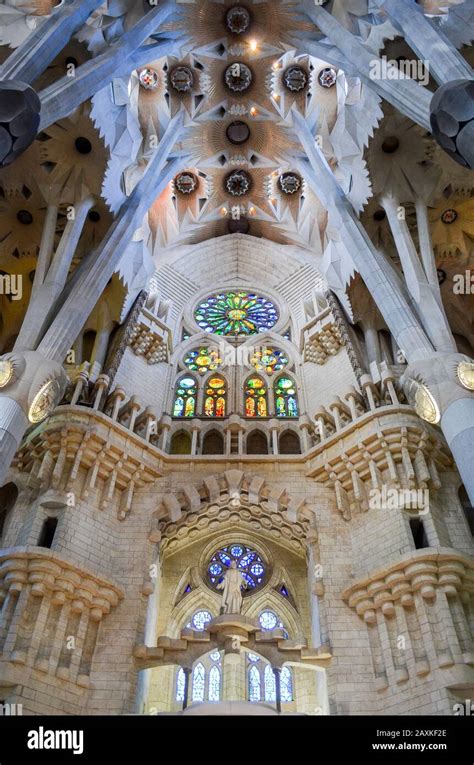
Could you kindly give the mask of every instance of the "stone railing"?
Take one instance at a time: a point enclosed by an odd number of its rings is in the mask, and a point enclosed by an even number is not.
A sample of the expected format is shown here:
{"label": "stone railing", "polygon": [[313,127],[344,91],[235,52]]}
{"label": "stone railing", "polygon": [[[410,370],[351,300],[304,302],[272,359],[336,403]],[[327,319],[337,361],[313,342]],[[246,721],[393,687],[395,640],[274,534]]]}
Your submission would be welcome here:
{"label": "stone railing", "polygon": [[[3,550],[0,556],[0,602],[1,610],[0,633],[0,686],[3,674],[8,675],[8,669],[12,664],[19,668],[26,666],[85,687],[89,687],[89,678],[100,622],[123,597],[123,591],[114,583],[86,569],[77,567],[58,554],[48,549],[33,547],[17,547]],[[67,642],[73,639],[75,650],[71,650]]]}

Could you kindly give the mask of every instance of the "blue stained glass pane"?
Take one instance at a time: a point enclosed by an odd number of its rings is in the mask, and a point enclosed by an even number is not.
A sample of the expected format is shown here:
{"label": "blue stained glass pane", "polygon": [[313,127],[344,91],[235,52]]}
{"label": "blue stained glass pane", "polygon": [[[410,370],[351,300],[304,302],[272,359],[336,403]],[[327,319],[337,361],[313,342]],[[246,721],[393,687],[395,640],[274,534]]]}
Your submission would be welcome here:
{"label": "blue stained glass pane", "polygon": [[194,668],[193,675],[193,680],[192,695],[193,701],[204,701],[205,679],[205,667],[200,663]]}
{"label": "blue stained glass pane", "polygon": [[215,662],[219,661],[220,659],[220,653],[217,649],[217,651],[213,651],[213,652],[209,654],[210,659]]}
{"label": "blue stained glass pane", "polygon": [[260,673],[256,666],[252,665],[249,669],[248,675],[249,695],[249,700],[252,702],[257,702],[261,700],[261,692]]}
{"label": "blue stained glass pane", "polygon": [[230,551],[233,557],[237,558],[241,556],[243,552],[243,551],[242,547],[238,545],[235,545],[230,548]]}
{"label": "blue stained glass pane", "polygon": [[248,553],[242,557],[240,562],[240,566],[245,567],[249,566],[252,561],[255,557],[256,553]]}
{"label": "blue stained glass pane", "polygon": [[244,573],[244,576],[246,580],[249,587],[254,588],[255,586],[255,582],[251,576],[248,573]]}
{"label": "blue stained glass pane", "polygon": [[265,668],[264,675],[265,697],[265,701],[270,702],[276,702],[276,686],[275,677],[271,667],[267,664]]}
{"label": "blue stained glass pane", "polygon": [[264,570],[262,565],[258,563],[254,563],[251,567],[250,571],[253,574],[257,577],[259,577],[263,574]]}
{"label": "blue stained glass pane", "polygon": [[272,630],[276,628],[279,623],[279,619],[274,612],[268,610],[264,611],[260,614],[259,621],[261,626],[263,630]]}
{"label": "blue stained glass pane", "polygon": [[184,701],[185,685],[185,674],[183,668],[180,668],[177,673],[176,688],[176,701],[182,702]]}
{"label": "blue stained glass pane", "polygon": [[206,624],[212,619],[212,615],[208,611],[202,610],[195,613],[192,619],[192,624],[193,628],[199,631],[205,630]]}
{"label": "blue stained glass pane", "polygon": [[292,672],[289,667],[285,666],[282,670],[280,679],[281,689],[281,699],[283,703],[288,703],[293,701],[293,685]]}
{"label": "blue stained glass pane", "polygon": [[220,564],[214,563],[209,567],[209,570],[212,574],[216,576],[220,574],[222,571],[222,567]]}
{"label": "blue stained glass pane", "polygon": [[220,558],[222,562],[228,566],[229,566],[231,562],[231,558],[226,553],[222,552],[219,555]]}
{"label": "blue stained glass pane", "polygon": [[213,666],[210,671],[209,678],[209,701],[220,701],[220,680],[221,676],[220,671],[217,666]]}

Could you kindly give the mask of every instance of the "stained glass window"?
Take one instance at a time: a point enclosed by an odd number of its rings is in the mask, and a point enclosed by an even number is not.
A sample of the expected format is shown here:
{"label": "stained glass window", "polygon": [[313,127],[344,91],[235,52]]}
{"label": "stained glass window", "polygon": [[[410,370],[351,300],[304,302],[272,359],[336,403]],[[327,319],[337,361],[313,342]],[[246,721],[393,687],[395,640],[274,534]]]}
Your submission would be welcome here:
{"label": "stained glass window", "polygon": [[276,415],[279,417],[298,417],[298,410],[296,386],[293,380],[289,377],[283,376],[278,379],[275,384],[275,399]]}
{"label": "stained glass window", "polygon": [[249,700],[252,702],[257,702],[261,700],[261,683],[260,674],[259,670],[256,665],[251,665],[248,671],[248,682]]}
{"label": "stained glass window", "polygon": [[177,674],[176,689],[176,701],[183,702],[185,694],[185,675],[184,671],[182,667],[180,667]]}
{"label": "stained glass window", "polygon": [[211,417],[224,417],[226,413],[226,383],[224,379],[218,376],[210,378],[205,389],[206,396],[204,404],[204,415]]}
{"label": "stained glass window", "polygon": [[178,417],[191,417],[195,416],[197,392],[197,384],[194,378],[190,377],[182,377],[178,382],[176,388],[173,411],[173,416]]}
{"label": "stained glass window", "polygon": [[205,685],[205,669],[202,663],[198,663],[194,669],[193,673],[192,696],[193,702],[200,701],[204,701]]}
{"label": "stained glass window", "polygon": [[230,566],[232,561],[236,561],[238,569],[243,573],[246,581],[248,590],[253,590],[261,586],[265,580],[266,568],[262,559],[255,550],[242,544],[238,543],[219,549],[212,557],[208,566],[208,578],[211,585],[216,588],[219,583],[222,582],[225,572]]}
{"label": "stained glass window", "polygon": [[263,630],[273,630],[280,626],[280,620],[274,612],[269,610],[265,610],[260,614],[259,619],[259,623]]}
{"label": "stained glass window", "polygon": [[184,363],[191,372],[196,372],[202,375],[211,371],[215,371],[222,362],[217,349],[206,346],[205,346],[189,351],[184,360]]}
{"label": "stained glass window", "polygon": [[268,416],[268,402],[267,387],[264,381],[259,376],[253,376],[247,381],[245,391],[245,415],[248,417],[264,417]]}
{"label": "stained glass window", "polygon": [[220,671],[218,667],[214,665],[211,667],[209,675],[209,701],[220,701],[220,680],[221,676]]}
{"label": "stained glass window", "polygon": [[269,375],[282,370],[288,365],[289,359],[282,350],[266,347],[264,348],[256,348],[251,358],[251,363],[257,371],[264,371]]}
{"label": "stained glass window", "polygon": [[276,702],[276,691],[275,676],[271,667],[268,663],[265,667],[264,676],[265,701],[272,702]]}
{"label": "stained glass window", "polygon": [[204,331],[220,335],[251,335],[271,329],[276,323],[278,319],[278,312],[273,302],[260,295],[243,291],[241,292],[229,292],[212,295],[202,302],[195,311],[195,320]]}
{"label": "stained glass window", "polygon": [[206,610],[200,610],[195,613],[190,621],[186,625],[186,627],[199,631],[205,630],[208,622],[212,620],[212,615]]}
{"label": "stained glass window", "polygon": [[281,701],[284,703],[293,702],[293,682],[292,673],[291,669],[287,666],[282,668],[280,679],[281,691]]}

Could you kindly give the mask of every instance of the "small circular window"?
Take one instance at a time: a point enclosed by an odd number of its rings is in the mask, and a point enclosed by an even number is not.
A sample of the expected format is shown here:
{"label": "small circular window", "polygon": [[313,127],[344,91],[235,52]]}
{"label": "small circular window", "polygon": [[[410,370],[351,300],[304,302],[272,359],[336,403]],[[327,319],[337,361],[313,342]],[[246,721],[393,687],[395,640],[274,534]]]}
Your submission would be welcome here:
{"label": "small circular window", "polygon": [[212,616],[209,611],[204,610],[200,610],[195,613],[190,621],[186,625],[186,627],[199,631],[205,631],[207,624],[212,620]]}
{"label": "small circular window", "polygon": [[208,564],[207,571],[207,578],[210,585],[217,590],[217,585],[221,583],[227,570],[234,560],[237,564],[237,568],[242,572],[247,583],[247,592],[254,590],[262,586],[265,580],[266,574],[266,566],[263,560],[255,550],[249,547],[239,543],[234,544],[221,548],[213,555]]}

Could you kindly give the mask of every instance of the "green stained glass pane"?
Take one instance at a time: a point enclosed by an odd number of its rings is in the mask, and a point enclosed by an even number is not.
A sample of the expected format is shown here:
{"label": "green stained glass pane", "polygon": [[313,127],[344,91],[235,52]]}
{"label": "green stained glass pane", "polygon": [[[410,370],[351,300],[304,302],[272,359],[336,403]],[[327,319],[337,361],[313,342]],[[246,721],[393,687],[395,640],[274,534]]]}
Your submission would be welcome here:
{"label": "green stained glass pane", "polygon": [[240,291],[213,295],[199,305],[196,309],[194,315],[196,322],[204,331],[220,335],[250,335],[265,331],[272,328],[278,320],[278,312],[274,304],[265,297],[246,292]]}

